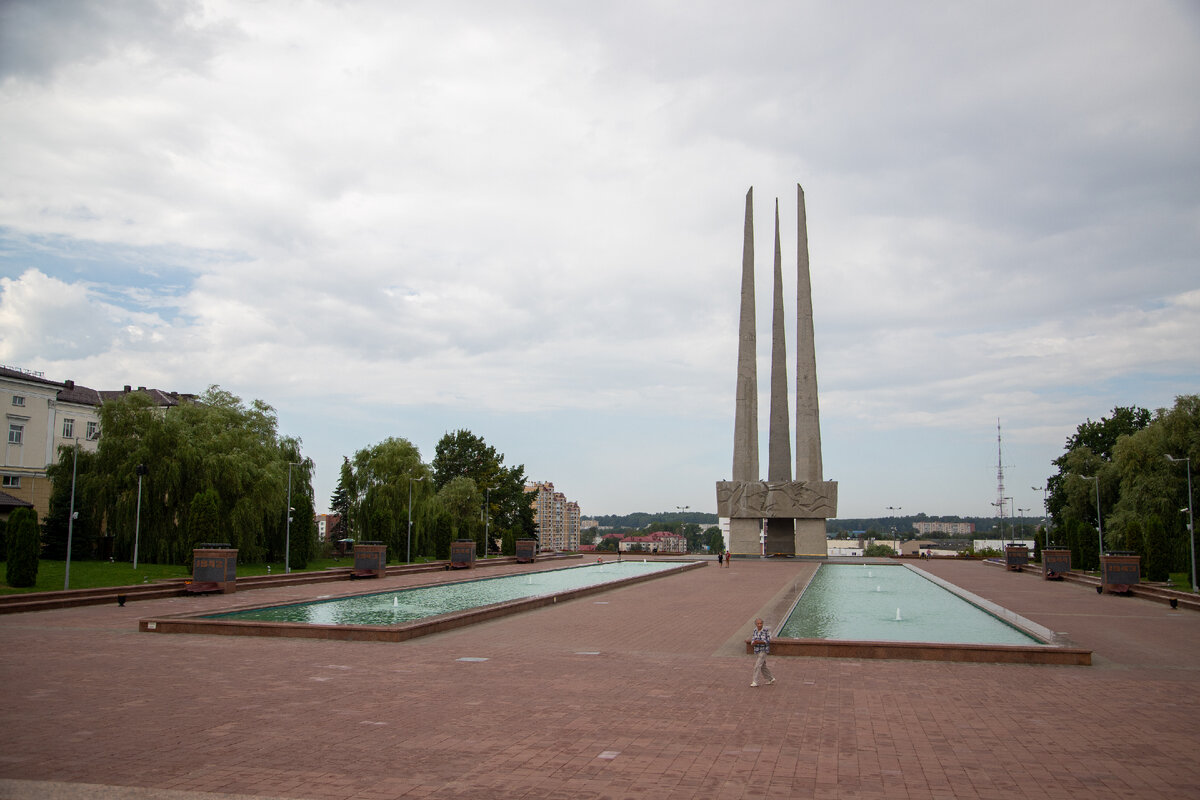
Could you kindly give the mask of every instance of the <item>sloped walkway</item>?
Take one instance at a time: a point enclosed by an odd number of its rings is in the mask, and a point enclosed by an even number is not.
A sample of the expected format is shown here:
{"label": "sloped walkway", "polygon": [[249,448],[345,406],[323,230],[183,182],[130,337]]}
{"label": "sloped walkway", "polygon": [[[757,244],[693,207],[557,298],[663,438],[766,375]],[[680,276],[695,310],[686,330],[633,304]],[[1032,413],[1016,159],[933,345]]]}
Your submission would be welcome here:
{"label": "sloped walkway", "polygon": [[[249,603],[250,596],[208,596],[45,611],[0,617],[0,798],[357,798],[864,798],[1033,798],[1200,797],[1200,614],[1004,571],[971,562],[933,561],[919,566],[1093,649],[1093,667],[1070,667],[772,658],[776,685],[750,689],[751,660],[741,646],[757,614],[775,624],[795,585],[805,581],[814,564],[788,561],[736,561],[731,569],[707,568],[401,644],[138,634],[137,618]],[[322,585],[256,590],[253,603],[307,599],[331,591]],[[383,578],[378,588],[429,582],[440,575]]]}

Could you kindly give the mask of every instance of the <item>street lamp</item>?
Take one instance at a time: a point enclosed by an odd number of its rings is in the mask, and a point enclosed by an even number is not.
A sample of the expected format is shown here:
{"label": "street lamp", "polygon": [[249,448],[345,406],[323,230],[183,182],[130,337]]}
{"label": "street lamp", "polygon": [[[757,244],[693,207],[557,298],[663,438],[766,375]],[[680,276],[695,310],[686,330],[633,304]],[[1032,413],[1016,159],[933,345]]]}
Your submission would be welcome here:
{"label": "street lamp", "polygon": [[1189,518],[1188,525],[1190,545],[1192,556],[1192,583],[1194,592],[1200,592],[1200,585],[1197,584],[1197,575],[1194,534],[1194,526],[1191,479],[1190,470],[1190,457],[1176,458],[1166,453],[1166,459],[1171,462],[1176,463],[1181,461],[1185,463],[1187,472],[1188,500],[1188,512]]}
{"label": "street lamp", "polygon": [[425,477],[415,478],[410,476],[408,503],[408,535],[406,557],[406,563],[411,564],[411,549],[412,527],[412,485],[414,481],[423,481]]}
{"label": "street lamp", "polygon": [[679,512],[681,517],[680,534],[684,539],[685,551],[687,548],[685,526],[685,522],[683,519],[683,514],[691,507],[687,505],[679,506],[675,506]]}
{"label": "street lamp", "polygon": [[1078,476],[1083,479],[1095,482],[1095,490],[1098,528],[1098,543],[1099,547],[1098,554],[1098,558],[1104,554],[1102,527],[1102,521],[1099,494],[1099,483],[1098,476]]}
{"label": "street lamp", "polygon": [[74,506],[76,489],[77,459],[79,448],[79,441],[78,437],[74,437],[74,447],[72,481],[72,485],[70,503],[70,510],[68,524],[68,536],[66,552],[64,583],[64,591],[69,589],[70,568],[73,539],[73,523],[76,515],[74,510]]}
{"label": "street lamp", "polygon": [[[1019,512],[1021,518],[1023,519],[1031,509],[1027,508],[1021,508],[1016,510]],[[1022,523],[1022,535],[1023,533],[1023,527],[1024,523]],[[1036,545],[1036,540],[1035,543]]]}
{"label": "street lamp", "polygon": [[[900,554],[900,550],[898,542],[898,534],[897,527],[893,524],[892,529],[894,536],[895,552],[898,557]],[[902,510],[902,507],[896,507],[888,506],[886,510],[895,511]],[[898,516],[894,514],[890,516]]]}
{"label": "street lamp", "polygon": [[1031,487],[1032,490],[1037,491],[1043,491],[1044,497],[1044,511],[1047,516],[1046,523],[1045,544],[1046,548],[1050,546],[1050,538],[1049,534],[1050,530],[1050,525],[1049,518],[1050,514],[1048,506],[1048,484],[1043,487]]}
{"label": "street lamp", "polygon": [[484,547],[484,558],[486,559],[488,555],[489,530],[490,524],[490,505],[489,496],[492,489],[499,488],[496,486],[485,487],[485,524]]}
{"label": "street lamp", "polygon": [[294,510],[291,506],[291,483],[292,467],[302,464],[299,462],[288,462],[288,480],[287,503],[287,514],[285,544],[285,574],[290,574],[290,526],[292,519],[292,514]]}
{"label": "street lamp", "polygon": [[140,537],[140,507],[142,491],[142,484],[143,476],[148,473],[148,467],[144,462],[138,464],[136,468],[136,473],[138,477],[138,487],[137,508],[135,520],[135,545],[133,561],[133,569],[136,570],[138,565],[139,535]]}

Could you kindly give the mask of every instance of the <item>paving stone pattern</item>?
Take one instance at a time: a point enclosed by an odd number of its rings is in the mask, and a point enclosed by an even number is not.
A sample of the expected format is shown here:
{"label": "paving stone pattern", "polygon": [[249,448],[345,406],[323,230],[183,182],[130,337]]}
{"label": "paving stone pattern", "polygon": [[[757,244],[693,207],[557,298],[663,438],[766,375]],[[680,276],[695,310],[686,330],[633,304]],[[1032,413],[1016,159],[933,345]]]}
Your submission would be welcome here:
{"label": "paving stone pattern", "polygon": [[[138,617],[310,598],[366,588],[317,585],[0,616],[0,798],[158,798],[188,800],[235,797],[382,800],[386,798],[1177,798],[1200,797],[1200,614],[989,567],[977,562],[933,561],[920,566],[1095,650],[1091,668],[860,660],[772,658],[775,686],[749,688],[753,661],[742,645],[757,614],[776,626],[794,587],[808,579],[811,562],[738,560],[729,569],[706,568],[400,644],[137,633]],[[397,588],[446,578],[431,574],[384,578],[367,588]]]}

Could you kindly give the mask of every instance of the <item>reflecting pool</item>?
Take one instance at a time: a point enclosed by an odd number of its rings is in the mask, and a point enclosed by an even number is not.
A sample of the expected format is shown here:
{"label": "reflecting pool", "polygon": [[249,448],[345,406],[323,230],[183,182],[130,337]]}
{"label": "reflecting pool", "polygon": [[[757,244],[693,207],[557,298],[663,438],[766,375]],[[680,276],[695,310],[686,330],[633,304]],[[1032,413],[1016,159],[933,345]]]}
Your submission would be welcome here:
{"label": "reflecting pool", "polygon": [[209,615],[204,619],[305,623],[315,625],[392,625],[514,600],[550,595],[680,568],[685,562],[673,562],[625,560],[552,570],[470,580],[453,583],[381,592],[357,596]]}
{"label": "reflecting pool", "polygon": [[784,623],[774,635],[781,637],[842,640],[1019,645],[1036,645],[1044,643],[905,566],[870,564],[857,565],[822,564]]}

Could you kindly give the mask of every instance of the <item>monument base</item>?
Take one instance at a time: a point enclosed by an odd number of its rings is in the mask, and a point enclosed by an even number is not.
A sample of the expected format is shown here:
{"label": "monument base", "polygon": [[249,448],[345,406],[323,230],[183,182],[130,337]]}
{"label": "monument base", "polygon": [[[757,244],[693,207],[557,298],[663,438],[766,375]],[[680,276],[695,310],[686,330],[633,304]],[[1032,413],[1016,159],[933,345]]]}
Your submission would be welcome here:
{"label": "monument base", "polygon": [[825,558],[828,554],[826,527],[826,519],[801,518],[795,520],[795,552],[797,556]]}
{"label": "monument base", "polygon": [[761,553],[761,542],[760,538],[761,520],[750,518],[732,518],[730,521],[728,550],[731,556],[746,557],[759,557]]}

